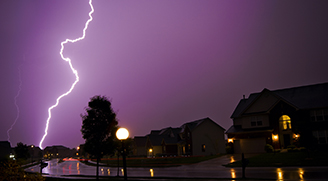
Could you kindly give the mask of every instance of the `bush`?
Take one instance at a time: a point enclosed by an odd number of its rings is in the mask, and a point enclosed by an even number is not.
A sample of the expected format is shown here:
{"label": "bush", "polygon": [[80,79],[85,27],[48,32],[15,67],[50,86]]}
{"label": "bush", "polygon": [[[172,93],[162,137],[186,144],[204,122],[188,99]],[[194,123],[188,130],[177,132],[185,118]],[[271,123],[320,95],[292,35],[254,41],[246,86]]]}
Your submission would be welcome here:
{"label": "bush", "polygon": [[294,145],[289,145],[288,147],[287,145],[287,150],[289,148],[294,149],[297,147]]}
{"label": "bush", "polygon": [[225,149],[227,154],[233,154],[234,152],[233,148],[230,146],[226,146],[226,148]]}
{"label": "bush", "polygon": [[273,145],[267,144],[266,144],[264,149],[266,149],[264,150],[268,153],[272,153],[274,150],[272,146]]}
{"label": "bush", "polygon": [[275,154],[276,153],[280,153],[281,151],[281,149],[274,149]]}

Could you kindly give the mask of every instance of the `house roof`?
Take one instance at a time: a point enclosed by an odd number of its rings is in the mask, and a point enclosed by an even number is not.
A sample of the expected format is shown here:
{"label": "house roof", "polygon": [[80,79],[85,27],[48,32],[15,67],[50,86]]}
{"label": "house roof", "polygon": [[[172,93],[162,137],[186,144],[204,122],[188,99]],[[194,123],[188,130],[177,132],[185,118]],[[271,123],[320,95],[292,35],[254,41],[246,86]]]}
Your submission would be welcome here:
{"label": "house roof", "polygon": [[178,128],[166,127],[168,128],[164,128],[158,131],[151,131],[151,134],[147,135],[150,141],[153,146],[157,146],[161,145],[161,144],[163,140],[166,144],[170,144],[177,143],[179,140],[180,142],[179,136],[180,135],[178,135],[181,129],[182,128]]}
{"label": "house roof", "polygon": [[[170,127],[164,128],[160,130],[151,130],[150,134],[149,134],[144,137],[135,137],[135,143],[138,147],[139,143],[141,145],[145,145],[147,141],[148,140],[149,140],[152,146],[160,146],[163,142],[163,140],[165,144],[174,144],[179,143],[182,141],[179,134],[183,132],[187,126],[191,131],[195,129],[198,126],[205,121],[211,121],[221,128],[221,129],[226,130],[219,125],[209,118],[207,118],[209,117],[201,119],[186,123],[179,127],[175,128]],[[142,141],[147,140],[144,142]]]}
{"label": "house roof", "polygon": [[190,122],[184,124],[179,128],[181,128],[181,132],[185,132],[184,131],[188,126],[189,130],[193,131],[195,128],[205,121],[211,121],[221,128],[221,129],[226,130],[219,125],[209,118],[207,118],[209,117],[198,120]]}
{"label": "house roof", "polygon": [[284,101],[290,104],[299,109],[311,109],[328,107],[328,83],[323,83],[321,84],[317,84],[297,87],[282,89],[275,90],[271,91],[265,88],[262,92],[250,94],[249,99],[241,99],[239,103],[230,118],[235,118],[240,116],[251,104],[257,100],[257,99],[263,92],[268,91],[272,94]]}

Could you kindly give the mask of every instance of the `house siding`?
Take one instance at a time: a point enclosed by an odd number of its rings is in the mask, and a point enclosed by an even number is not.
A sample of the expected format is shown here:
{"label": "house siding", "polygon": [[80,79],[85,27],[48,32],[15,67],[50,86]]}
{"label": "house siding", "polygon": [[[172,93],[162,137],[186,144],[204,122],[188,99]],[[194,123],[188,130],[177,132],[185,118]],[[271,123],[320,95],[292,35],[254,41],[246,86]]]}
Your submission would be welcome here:
{"label": "house siding", "polygon": [[[211,155],[221,153],[225,153],[224,129],[220,128],[217,124],[209,120],[207,120],[200,124],[192,133],[193,143],[192,142],[193,147],[192,149],[193,155]],[[205,150],[201,149],[204,144],[205,146]]]}

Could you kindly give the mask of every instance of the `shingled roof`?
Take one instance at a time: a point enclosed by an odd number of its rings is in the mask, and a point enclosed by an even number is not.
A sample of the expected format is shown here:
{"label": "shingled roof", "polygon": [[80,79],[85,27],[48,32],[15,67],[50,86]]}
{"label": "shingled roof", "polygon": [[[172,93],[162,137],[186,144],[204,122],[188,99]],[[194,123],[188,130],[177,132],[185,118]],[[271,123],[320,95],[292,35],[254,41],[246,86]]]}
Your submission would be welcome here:
{"label": "shingled roof", "polygon": [[241,99],[230,118],[234,118],[240,116],[244,110],[248,108],[264,91],[269,91],[269,92],[299,109],[311,109],[328,107],[328,83],[320,83],[322,84],[317,84],[297,87],[282,89],[275,90],[271,91],[265,88],[262,92],[250,94],[249,99]]}
{"label": "shingled roof", "polygon": [[[179,127],[175,128],[170,127],[164,128],[160,130],[152,130],[150,134],[146,135],[150,141],[153,146],[157,146],[161,144],[163,140],[166,144],[172,144],[179,143],[181,140],[179,134],[185,131],[183,130],[187,127],[192,131],[203,122],[207,120],[211,121],[215,123],[214,121],[207,117],[202,119],[186,123]],[[217,124],[220,127],[224,130],[226,130],[223,128]]]}

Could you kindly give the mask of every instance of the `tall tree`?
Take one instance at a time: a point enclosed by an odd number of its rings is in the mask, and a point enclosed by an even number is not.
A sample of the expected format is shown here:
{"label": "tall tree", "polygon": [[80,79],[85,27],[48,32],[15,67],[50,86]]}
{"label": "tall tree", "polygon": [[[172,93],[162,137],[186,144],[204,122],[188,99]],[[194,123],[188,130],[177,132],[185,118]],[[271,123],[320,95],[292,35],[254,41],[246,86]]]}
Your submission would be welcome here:
{"label": "tall tree", "polygon": [[111,154],[115,152],[115,147],[114,140],[118,122],[117,122],[115,113],[111,107],[111,103],[104,95],[103,97],[99,96],[95,96],[91,98],[86,109],[86,114],[81,114],[83,122],[81,131],[84,139],[85,139],[85,146],[84,148],[86,152],[93,156],[97,159],[97,171],[96,173],[97,177],[97,181],[99,178],[99,162],[102,157],[107,154]]}
{"label": "tall tree", "polygon": [[28,147],[27,145],[22,143],[23,142],[19,142],[18,144],[17,142],[17,146],[14,149],[16,154],[16,158],[19,159],[26,159],[30,157],[29,150],[28,152]]}

